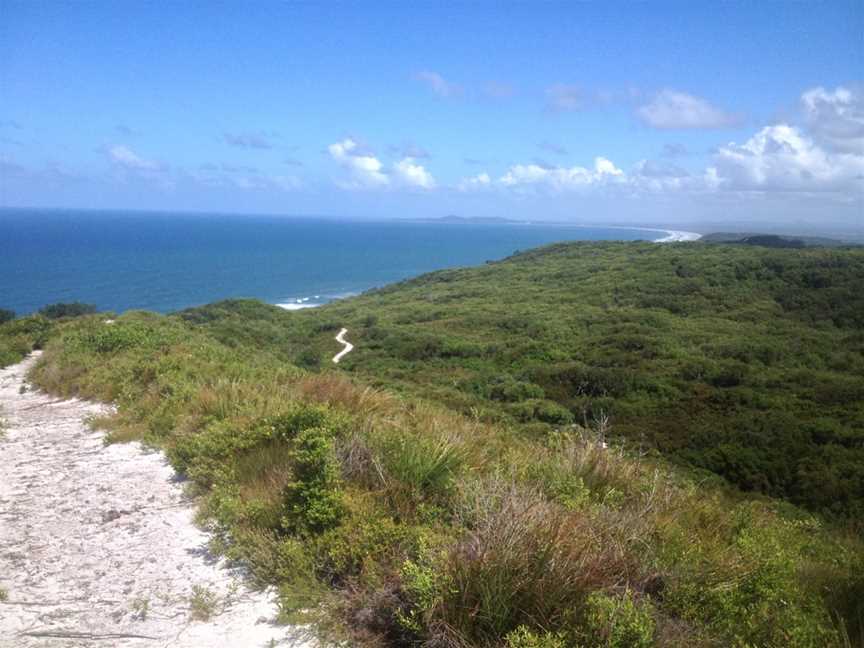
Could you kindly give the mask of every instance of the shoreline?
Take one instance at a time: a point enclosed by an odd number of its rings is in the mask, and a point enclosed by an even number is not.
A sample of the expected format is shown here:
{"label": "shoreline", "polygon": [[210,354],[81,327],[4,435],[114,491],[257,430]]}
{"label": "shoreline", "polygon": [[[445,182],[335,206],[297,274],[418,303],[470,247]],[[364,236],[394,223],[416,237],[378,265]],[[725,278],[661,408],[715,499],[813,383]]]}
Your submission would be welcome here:
{"label": "shoreline", "polygon": [[655,231],[661,231],[666,233],[666,236],[658,239],[654,239],[652,242],[658,243],[681,242],[689,242],[696,241],[702,238],[702,235],[694,232],[678,230],[652,230]]}
{"label": "shoreline", "polygon": [[[311,297],[296,298],[289,301],[272,302],[273,305],[288,311],[296,311],[319,307],[338,300],[357,295],[362,292],[348,292],[330,296],[315,295]],[[636,227],[614,226],[605,226],[609,229],[617,229],[650,232],[665,235],[658,238],[649,239],[653,243],[693,242],[700,239],[702,235],[698,233],[684,230],[673,230]],[[591,227],[578,225],[576,227]]]}

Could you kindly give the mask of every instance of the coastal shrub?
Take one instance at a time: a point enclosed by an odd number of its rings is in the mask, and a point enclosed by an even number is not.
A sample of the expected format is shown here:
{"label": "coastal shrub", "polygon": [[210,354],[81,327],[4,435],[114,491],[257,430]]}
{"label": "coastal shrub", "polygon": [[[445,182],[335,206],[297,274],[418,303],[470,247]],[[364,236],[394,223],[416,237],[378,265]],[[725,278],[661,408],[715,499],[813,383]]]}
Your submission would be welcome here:
{"label": "coastal shrub", "polygon": [[113,325],[108,325],[96,330],[89,330],[83,333],[80,338],[81,344],[98,353],[114,353],[123,349],[140,345],[147,341],[148,332],[145,328],[132,323],[118,322]]}
{"label": "coastal shrub", "polygon": [[455,478],[461,470],[465,460],[465,450],[455,438],[446,436],[407,435],[401,432],[377,438],[374,442],[380,452],[386,474],[404,484],[415,496],[443,499],[448,496]]}
{"label": "coastal shrub", "polygon": [[547,631],[543,632],[537,632],[531,631],[526,625],[521,625],[506,635],[505,639],[506,643],[506,648],[568,648],[569,644],[564,633],[555,633]]}
{"label": "coastal shrub", "polygon": [[15,319],[16,315],[15,311],[7,309],[0,308],[0,325]]}
{"label": "coastal shrub", "polygon": [[283,529],[291,531],[300,531],[321,532],[336,525],[343,514],[342,497],[340,487],[339,466],[336,457],[332,430],[325,427],[309,427],[297,433],[293,439],[292,466],[293,480],[286,485],[283,492],[284,509],[285,513],[282,522]]}
{"label": "coastal shrub", "polygon": [[510,411],[519,421],[526,422],[532,420],[536,420],[555,425],[564,425],[574,422],[573,414],[566,408],[553,401],[535,398],[514,404],[510,407]]}
{"label": "coastal shrub", "polygon": [[70,303],[58,303],[45,306],[39,310],[39,314],[49,319],[71,318],[96,313],[97,309],[95,305],[78,302],[72,302]]}
{"label": "coastal shrub", "polygon": [[619,551],[619,545],[595,533],[588,533],[589,518],[550,503],[538,492],[495,481],[467,484],[459,516],[467,531],[450,554],[446,575],[453,583],[440,604],[440,620],[470,642],[481,644],[502,638],[522,625],[554,629],[571,626],[584,599],[593,589],[619,582],[628,571],[629,559]]}
{"label": "coastal shrub", "polygon": [[644,600],[637,600],[631,590],[625,589],[623,593],[617,595],[600,592],[594,592],[588,596],[585,605],[585,645],[606,648],[650,648],[653,644],[653,638],[655,626],[650,603]]}
{"label": "coastal shrub", "polygon": [[528,399],[543,399],[545,394],[542,388],[534,383],[517,380],[508,373],[474,379],[466,382],[463,387],[466,390],[491,400],[505,402],[516,402]]}
{"label": "coastal shrub", "polygon": [[9,320],[0,324],[0,368],[22,360],[32,349],[41,349],[45,344],[53,331],[53,323],[46,318],[39,315],[35,315]]}
{"label": "coastal shrub", "polygon": [[273,438],[289,441],[302,431],[311,428],[338,427],[334,422],[336,418],[326,407],[318,405],[309,405],[301,403],[294,403],[288,411],[262,420],[261,424],[264,428],[268,428]]}
{"label": "coastal shrub", "polygon": [[[832,615],[842,613],[839,606],[830,611],[821,599],[826,593],[842,589],[841,583],[836,581],[829,586],[812,573],[804,579],[797,570],[808,561],[798,562],[813,551],[830,551],[838,563],[850,559],[841,548],[823,545],[817,550],[813,542],[818,523],[813,518],[799,517],[768,523],[767,510],[755,503],[744,503],[724,513],[710,503],[694,499],[691,509],[682,514],[674,527],[664,530],[664,562],[671,560],[679,565],[672,570],[680,575],[670,580],[663,594],[664,605],[668,611],[686,620],[707,627],[727,645],[788,646],[810,647],[839,645],[840,633]],[[688,565],[682,571],[680,561],[685,558]],[[693,535],[698,533],[699,543],[693,543]]]}
{"label": "coastal shrub", "polygon": [[397,561],[412,542],[412,530],[392,517],[386,509],[367,498],[346,493],[343,499],[343,514],[339,524],[323,532],[314,541],[314,551],[319,571],[328,582],[345,582],[350,579],[361,577],[366,580],[374,580],[394,566],[388,563]]}

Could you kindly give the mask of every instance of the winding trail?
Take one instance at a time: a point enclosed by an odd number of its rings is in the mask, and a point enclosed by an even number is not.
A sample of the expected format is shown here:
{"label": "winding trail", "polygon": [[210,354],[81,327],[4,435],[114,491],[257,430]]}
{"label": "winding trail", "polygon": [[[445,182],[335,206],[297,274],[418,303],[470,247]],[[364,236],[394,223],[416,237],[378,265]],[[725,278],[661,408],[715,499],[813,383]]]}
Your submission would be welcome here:
{"label": "winding trail", "polygon": [[334,363],[338,363],[348,353],[354,349],[354,345],[344,339],[344,335],[348,332],[347,328],[342,328],[339,333],[335,336],[335,340],[345,347],[331,359]]}
{"label": "winding trail", "polygon": [[[0,585],[8,596],[0,602],[0,648],[63,647],[225,648],[314,645],[290,640],[289,634],[299,635],[303,629],[275,625],[277,610],[272,592],[254,592],[247,587],[240,572],[207,552],[208,535],[193,525],[194,505],[184,494],[183,485],[160,452],[145,449],[137,442],[104,446],[102,433],[90,430],[85,419],[111,411],[108,406],[75,399],[61,400],[29,388],[25,376],[39,356],[35,353],[17,365],[0,370],[0,414],[5,420],[5,431],[0,431]],[[193,620],[193,605],[197,600],[198,608],[208,620]]]}

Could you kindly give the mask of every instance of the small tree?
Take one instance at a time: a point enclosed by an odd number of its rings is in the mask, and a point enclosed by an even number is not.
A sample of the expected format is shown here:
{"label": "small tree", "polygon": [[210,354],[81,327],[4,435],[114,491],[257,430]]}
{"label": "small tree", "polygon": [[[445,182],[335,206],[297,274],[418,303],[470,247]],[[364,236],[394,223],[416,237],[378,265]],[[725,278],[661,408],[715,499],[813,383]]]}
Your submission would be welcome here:
{"label": "small tree", "polygon": [[13,310],[5,309],[0,308],[0,324],[13,320],[16,316],[16,314]]}
{"label": "small tree", "polygon": [[76,317],[84,315],[96,313],[97,309],[95,305],[78,302],[70,303],[58,303],[46,306],[40,309],[39,313],[44,316],[50,319],[58,319],[64,317]]}

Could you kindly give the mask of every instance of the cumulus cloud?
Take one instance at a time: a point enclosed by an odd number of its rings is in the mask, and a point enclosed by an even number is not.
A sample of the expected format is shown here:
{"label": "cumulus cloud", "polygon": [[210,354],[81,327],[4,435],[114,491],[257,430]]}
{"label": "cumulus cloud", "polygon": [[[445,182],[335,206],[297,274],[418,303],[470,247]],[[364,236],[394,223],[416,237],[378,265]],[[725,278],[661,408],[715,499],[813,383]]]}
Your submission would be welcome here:
{"label": "cumulus cloud", "polygon": [[431,174],[421,165],[417,164],[413,158],[404,158],[395,164],[393,168],[393,174],[399,184],[408,187],[412,187],[426,189],[431,189],[435,187],[435,181]]}
{"label": "cumulus cloud", "polygon": [[808,129],[816,138],[834,150],[853,153],[864,154],[864,91],[861,86],[848,88],[841,86],[831,91],[819,86],[804,92],[801,97],[801,103]]}
{"label": "cumulus cloud", "polygon": [[779,124],[765,127],[743,144],[730,143],[719,148],[714,157],[714,166],[721,188],[729,190],[820,192],[860,192],[864,175],[864,155],[826,151],[795,127],[785,124]]}
{"label": "cumulus cloud", "polygon": [[446,80],[439,74],[432,71],[425,70],[418,72],[413,75],[414,79],[423,83],[434,93],[439,96],[445,98],[450,98],[458,96],[462,94],[462,87]]}
{"label": "cumulus cloud", "polygon": [[585,107],[585,98],[583,93],[578,86],[558,83],[551,86],[546,89],[546,100],[548,108],[556,112],[564,112],[580,110]]}
{"label": "cumulus cloud", "polygon": [[492,180],[488,173],[483,172],[474,176],[461,180],[457,186],[457,190],[465,192],[486,189],[492,186]]}
{"label": "cumulus cloud", "polygon": [[107,153],[110,160],[117,166],[130,171],[143,172],[157,172],[163,170],[162,165],[157,162],[143,158],[124,145],[116,145],[108,148]]}
{"label": "cumulus cloud", "polygon": [[259,133],[229,133],[223,133],[223,140],[232,147],[248,149],[261,149],[266,150],[274,147],[271,136]]}
{"label": "cumulus cloud", "polygon": [[636,110],[637,115],[645,124],[658,129],[715,129],[728,127],[736,124],[740,121],[737,117],[714,106],[704,99],[676,90],[667,89],[660,92],[648,103],[643,105]]}
{"label": "cumulus cloud", "polygon": [[385,170],[382,162],[370,153],[360,151],[357,143],[352,138],[348,138],[328,146],[328,151],[332,159],[349,172],[349,181],[339,183],[345,189],[377,189],[395,186],[411,188],[432,189],[436,184],[432,175],[412,157],[405,157],[394,164],[389,172]]}
{"label": "cumulus cloud", "polygon": [[609,160],[603,157],[596,157],[593,168],[588,168],[580,166],[566,167],[544,167],[537,164],[519,164],[511,166],[508,170],[497,182],[504,187],[519,188],[545,187],[557,191],[580,189],[594,185],[615,183],[625,177],[624,172],[618,168]]}
{"label": "cumulus cloud", "polygon": [[342,184],[346,188],[373,188],[387,186],[390,182],[388,176],[382,171],[383,165],[374,155],[366,155],[358,153],[358,145],[354,140],[347,138],[341,141],[328,146],[328,151],[332,159],[349,172],[351,178],[349,182]]}
{"label": "cumulus cloud", "polygon": [[786,124],[776,124],[764,127],[743,143],[731,142],[716,149],[709,166],[697,171],[690,171],[666,160],[641,160],[626,173],[605,157],[597,157],[592,168],[580,166],[560,167],[534,163],[512,165],[499,179],[492,179],[486,173],[461,180],[456,187],[462,191],[495,188],[520,192],[533,191],[563,192],[578,190],[605,190],[627,195],[674,193],[707,194],[822,194],[844,201],[864,199],[864,154],[825,149],[797,127]]}

